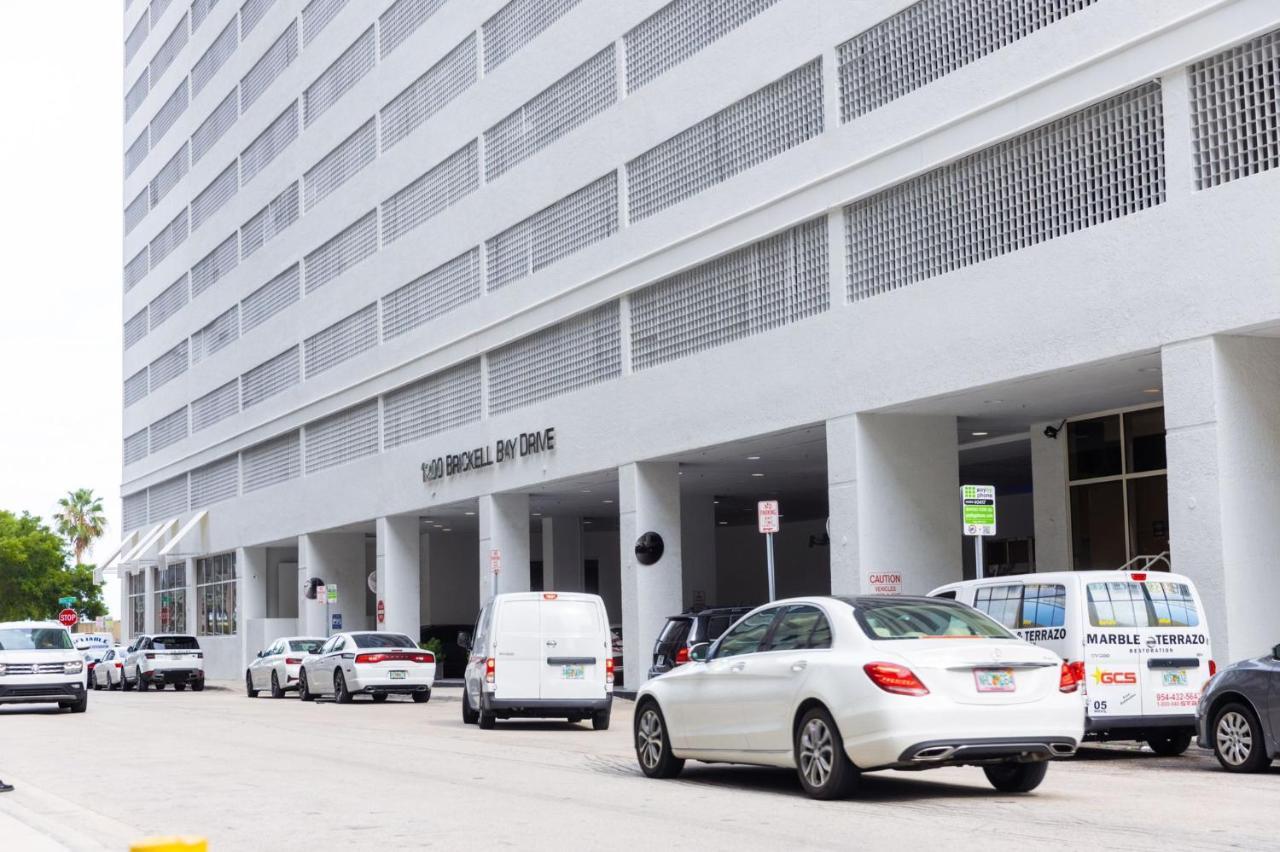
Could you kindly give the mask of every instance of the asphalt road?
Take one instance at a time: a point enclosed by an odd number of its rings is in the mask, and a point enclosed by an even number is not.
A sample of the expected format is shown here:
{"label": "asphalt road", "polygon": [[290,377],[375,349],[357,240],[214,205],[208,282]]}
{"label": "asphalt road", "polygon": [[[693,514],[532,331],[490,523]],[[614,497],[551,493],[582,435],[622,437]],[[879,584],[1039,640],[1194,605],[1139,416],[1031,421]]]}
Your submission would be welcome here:
{"label": "asphalt road", "polygon": [[1108,849],[1280,848],[1280,767],[1260,776],[1229,776],[1203,751],[1172,759],[1115,747],[1085,749],[1080,758],[1055,763],[1038,792],[1022,796],[995,793],[979,770],[966,768],[868,775],[858,798],[833,804],[808,800],[790,771],[690,764],[676,781],[652,781],[639,774],[630,745],[631,703],[617,701],[610,732],[593,732],[588,724],[507,722],[488,732],[460,723],[459,690],[440,688],[426,706],[395,699],[377,706],[361,698],[353,705],[246,698],[241,691],[94,693],[87,714],[71,715],[44,708],[0,706],[0,776],[19,788],[0,797],[0,848],[16,850],[127,849],[129,842],[154,834],[205,835],[212,850],[479,848],[559,849],[640,848],[725,849],[1038,848],[1096,846]]}

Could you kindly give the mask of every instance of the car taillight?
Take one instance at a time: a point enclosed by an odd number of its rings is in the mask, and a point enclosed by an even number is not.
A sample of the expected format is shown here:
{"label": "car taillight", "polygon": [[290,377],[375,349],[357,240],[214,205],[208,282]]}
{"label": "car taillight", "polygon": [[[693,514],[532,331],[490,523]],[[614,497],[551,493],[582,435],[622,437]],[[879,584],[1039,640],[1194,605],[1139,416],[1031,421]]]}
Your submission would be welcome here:
{"label": "car taillight", "polygon": [[885,662],[875,662],[864,665],[864,671],[867,675],[878,687],[887,692],[904,695],[919,696],[928,695],[929,691],[911,670],[903,666]]}
{"label": "car taillight", "polygon": [[285,662],[288,665],[300,665],[303,659],[299,658],[286,658]]}
{"label": "car taillight", "polygon": [[153,653],[146,653],[145,658],[149,660],[154,660],[157,656]]}
{"label": "car taillight", "polygon": [[1140,582],[1145,582],[1147,578],[1147,574],[1142,572],[1135,572],[1130,574],[1133,581]]}
{"label": "car taillight", "polygon": [[485,663],[485,682],[491,684],[495,682],[496,668],[496,660],[493,658],[486,658]]}
{"label": "car taillight", "polygon": [[429,652],[426,653],[414,654],[411,658],[414,662],[424,664],[435,664],[435,658],[433,654]]}
{"label": "car taillight", "polygon": [[114,666],[118,669],[122,668],[122,662],[116,662]]}
{"label": "car taillight", "polygon": [[1085,681],[1085,663],[1082,661],[1071,662],[1066,664],[1070,669],[1073,677],[1077,684],[1083,684]]}
{"label": "car taillight", "polygon": [[1210,658],[1208,665],[1210,677],[1216,676],[1217,670],[1216,661]]}
{"label": "car taillight", "polygon": [[[1083,669],[1083,663],[1071,663],[1063,662],[1061,667],[1060,674],[1059,691],[1065,693],[1073,693],[1077,690],[1082,679]],[[1077,671],[1077,665],[1081,668]]]}
{"label": "car taillight", "polygon": [[678,650],[674,661],[675,665],[682,665],[690,661],[690,654],[687,646],[681,646]]}
{"label": "car taillight", "polygon": [[615,663],[613,657],[608,657],[605,662],[606,672],[606,684],[613,684],[615,676]]}

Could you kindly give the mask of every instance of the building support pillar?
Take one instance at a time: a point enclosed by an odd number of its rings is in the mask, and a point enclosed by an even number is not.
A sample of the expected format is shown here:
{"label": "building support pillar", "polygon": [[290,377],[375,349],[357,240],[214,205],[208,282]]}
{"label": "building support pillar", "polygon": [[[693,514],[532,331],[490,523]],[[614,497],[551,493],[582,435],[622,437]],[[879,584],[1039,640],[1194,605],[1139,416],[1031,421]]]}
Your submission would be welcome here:
{"label": "building support pillar", "polygon": [[[650,653],[667,616],[682,609],[681,499],[677,464],[670,462],[644,462],[624,465],[619,468],[619,531],[625,680],[628,689],[635,689],[645,682],[651,662]],[[664,543],[663,553],[655,564],[640,565],[635,549],[637,541],[643,534],[657,533]]]}
{"label": "building support pillar", "polygon": [[541,517],[543,577],[543,589],[556,591],[579,592],[583,591],[583,572],[581,520],[578,516]]}
{"label": "building support pillar", "polygon": [[186,557],[185,562],[185,570],[186,606],[185,617],[186,631],[192,634],[197,634],[199,625],[197,624],[198,606],[196,584],[196,557]]}
{"label": "building support pillar", "polygon": [[[375,629],[403,633],[418,641],[422,623],[420,615],[420,524],[418,516],[379,517],[376,523],[376,580]],[[377,622],[377,606],[383,606],[385,615],[383,622]]]}
{"label": "building support pillar", "polygon": [[494,552],[498,554],[499,572],[496,583],[498,593],[525,592],[530,590],[530,554],[529,499],[527,494],[493,494],[479,497],[478,503],[479,535],[479,569],[480,597],[482,604],[493,597],[495,585],[492,568]]}
{"label": "building support pillar", "polygon": [[1032,424],[1030,431],[1033,512],[1035,544],[1035,568],[1037,572],[1073,570],[1070,542],[1070,512],[1065,425],[1055,439],[1047,437],[1044,432],[1046,427],[1060,428],[1060,422]]}
{"label": "building support pillar", "polygon": [[267,585],[268,579],[266,547],[245,547],[237,549],[235,554],[238,589],[237,602],[237,630],[241,646],[241,669],[245,669],[258,650],[264,648],[269,640],[276,638],[264,636],[263,624],[266,614]]}
{"label": "building support pillar", "polygon": [[[342,630],[370,629],[365,612],[365,542],[363,533],[312,533],[299,536],[299,626],[306,636],[326,636],[331,635],[332,615],[342,615]],[[304,595],[306,581],[314,577],[338,586],[338,601],[330,606],[319,596],[314,600],[307,600]]]}
{"label": "building support pillar", "polygon": [[156,578],[156,565],[147,563],[143,568],[145,593],[144,600],[144,627],[143,632],[147,634],[154,634],[158,628],[158,617],[155,606]]}

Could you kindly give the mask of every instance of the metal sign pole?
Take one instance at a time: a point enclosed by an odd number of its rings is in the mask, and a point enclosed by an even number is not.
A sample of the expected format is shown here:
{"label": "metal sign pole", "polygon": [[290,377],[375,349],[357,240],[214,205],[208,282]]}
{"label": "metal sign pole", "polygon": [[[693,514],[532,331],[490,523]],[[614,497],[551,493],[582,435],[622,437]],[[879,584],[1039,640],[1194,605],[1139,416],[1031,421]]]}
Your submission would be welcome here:
{"label": "metal sign pole", "polygon": [[773,534],[769,532],[766,537],[769,601],[771,602],[776,599],[775,578],[775,564],[774,557]]}
{"label": "metal sign pole", "polygon": [[984,552],[983,541],[984,537],[981,535],[974,536],[975,568],[975,575],[977,579],[984,579]]}

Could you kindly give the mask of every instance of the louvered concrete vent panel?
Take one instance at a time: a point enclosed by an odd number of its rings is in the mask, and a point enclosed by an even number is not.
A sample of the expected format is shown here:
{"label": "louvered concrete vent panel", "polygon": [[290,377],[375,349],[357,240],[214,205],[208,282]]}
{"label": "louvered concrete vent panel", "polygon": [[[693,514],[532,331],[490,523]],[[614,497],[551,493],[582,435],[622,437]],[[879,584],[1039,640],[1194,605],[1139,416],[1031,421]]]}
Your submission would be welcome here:
{"label": "louvered concrete vent panel", "polygon": [[149,386],[152,392],[182,374],[189,368],[189,341],[185,339],[170,350],[149,364]]}
{"label": "louvered concrete vent panel", "polygon": [[846,122],[886,104],[1093,4],[1096,0],[922,0],[843,43],[836,49],[842,121]]}
{"label": "louvered concrete vent panel", "polygon": [[229,93],[200,125],[191,137],[191,154],[193,164],[198,162],[235,123],[238,116],[238,100],[237,91],[234,87]]}
{"label": "louvered concrete vent panel", "polygon": [[189,300],[189,289],[187,272],[163,291],[149,303],[150,327],[152,331],[187,304]]}
{"label": "louvered concrete vent panel", "polygon": [[382,299],[383,339],[387,340],[400,335],[479,297],[481,292],[479,249],[472,249],[392,292]]}
{"label": "louvered concrete vent panel", "polygon": [[[220,0],[192,0],[190,13],[191,15],[191,26],[192,34],[196,33]],[[233,15],[233,24],[235,20],[235,16]]]}
{"label": "louvered concrete vent panel", "polygon": [[824,124],[821,59],[816,59],[630,161],[627,165],[630,220],[640,221],[822,134]]}
{"label": "louvered concrete vent panel", "polygon": [[505,231],[486,241],[487,289],[493,291],[534,273],[617,232],[618,224],[617,173],[610,173]]}
{"label": "louvered concrete vent panel", "polygon": [[359,458],[376,454],[379,450],[379,416],[377,398],[306,425],[304,439],[307,474],[342,464]]}
{"label": "louvered concrete vent panel", "polygon": [[245,0],[239,10],[240,36],[242,41],[258,24],[267,12],[274,4],[276,0]]}
{"label": "louvered concrete vent panel", "polygon": [[478,144],[473,140],[381,204],[383,244],[389,244],[440,213],[477,189],[479,185]]}
{"label": "louvered concrete vent panel", "polygon": [[145,277],[149,270],[148,260],[149,250],[145,245],[142,250],[125,265],[123,272],[124,289],[127,292],[141,280]]}
{"label": "louvered concrete vent panel", "polygon": [[149,211],[149,187],[142,190],[124,210],[124,227],[126,235],[132,231],[146,216]]}
{"label": "louvered concrete vent panel", "polygon": [[376,63],[376,50],[374,29],[371,25],[305,90],[302,98],[304,127],[308,127],[337,102],[358,82],[373,69]]}
{"label": "louvered concrete vent panel", "polygon": [[148,368],[144,367],[123,382],[123,404],[126,408],[147,396],[149,387]]}
{"label": "louvered concrete vent panel", "polygon": [[246,409],[301,382],[299,347],[296,345],[241,375],[241,399],[242,409]]}
{"label": "louvered concrete vent panel", "polygon": [[1237,179],[1280,167],[1280,29],[1195,64],[1189,68],[1197,189],[1205,189]]}
{"label": "louvered concrete vent panel", "polygon": [[297,220],[299,216],[299,196],[298,183],[295,181],[258,213],[240,227],[240,247],[242,260],[247,258]]}
{"label": "louvered concrete vent panel", "polygon": [[290,24],[245,76],[240,80],[240,108],[243,113],[262,95],[276,78],[297,58],[299,51],[296,18]]}
{"label": "louvered concrete vent panel", "polygon": [[170,66],[187,43],[189,36],[189,15],[185,13],[158,49],[149,66],[150,74],[153,81],[158,81]]}
{"label": "louvered concrete vent panel", "polygon": [[195,231],[237,193],[239,185],[238,168],[237,161],[233,160],[210,184],[191,201],[191,230]]}
{"label": "louvered concrete vent panel", "polygon": [[643,369],[788,324],[824,311],[829,307],[829,281],[827,221],[824,216],[664,280],[635,293],[631,298],[631,353],[633,369]]}
{"label": "louvered concrete vent panel", "polygon": [[234,16],[192,68],[190,78],[192,98],[200,93],[218,71],[234,53],[238,44],[237,22]]}
{"label": "louvered concrete vent panel", "polygon": [[378,345],[378,327],[377,304],[373,303],[306,339],[304,345],[305,378],[309,379],[336,365]]}
{"label": "louvered concrete vent panel", "polygon": [[299,133],[298,104],[294,101],[280,113],[264,131],[240,153],[241,186],[246,185],[263,170],[286,148],[296,139]]}
{"label": "louvered concrete vent panel", "polygon": [[163,449],[174,444],[188,436],[188,407],[184,407],[152,423],[149,429],[149,442],[152,454]]}
{"label": "louvered concrete vent panel", "polygon": [[445,4],[446,0],[396,0],[379,18],[380,57],[384,58],[421,26],[429,18]]}
{"label": "louvered concrete vent panel", "polygon": [[148,16],[144,14],[127,36],[125,42],[125,61],[126,65],[131,62],[145,40],[149,33]]}
{"label": "louvered concrete vent panel", "polygon": [[149,184],[150,200],[150,205],[153,209],[159,204],[187,173],[189,169],[188,144],[184,142],[174,155],[157,173]]}
{"label": "louvered concrete vent panel", "polygon": [[122,528],[125,533],[144,526],[147,522],[148,511],[146,490],[123,496],[122,501]]}
{"label": "louvered concrete vent panel", "polygon": [[204,508],[221,501],[238,496],[240,472],[238,455],[232,455],[192,470],[190,476],[190,497],[192,509]]}
{"label": "louvered concrete vent panel", "polygon": [[448,54],[418,78],[380,110],[381,144],[384,152],[419,127],[477,81],[476,48],[475,35],[471,34]]}
{"label": "louvered concrete vent panel", "polygon": [[301,294],[299,265],[295,263],[241,301],[241,315],[242,333],[246,334],[272,316],[299,301]]}
{"label": "louvered concrete vent panel", "polygon": [[322,199],[337,189],[361,170],[373,162],[377,155],[376,122],[371,118],[306,172],[303,179],[305,204],[305,209],[309,211]]}
{"label": "louvered concrete vent panel", "polygon": [[232,307],[195,332],[191,337],[192,363],[197,363],[209,357],[234,342],[239,336],[239,305],[232,305]]}
{"label": "louvered concrete vent panel", "polygon": [[721,0],[674,0],[624,35],[628,92],[633,92],[698,52],[775,4],[779,0],[738,0],[732,3]]}
{"label": "louvered concrete vent panel", "polygon": [[149,151],[149,129],[144,127],[137,139],[130,145],[125,154],[125,177],[129,177],[145,159]]}
{"label": "louvered concrete vent panel", "polygon": [[241,453],[242,491],[246,493],[299,477],[301,473],[301,450],[300,433],[296,431],[247,449]]}
{"label": "louvered concrete vent panel", "polygon": [[187,511],[189,507],[189,488],[187,472],[178,476],[152,486],[148,490],[149,522],[153,524],[168,520]]}
{"label": "louvered concrete vent panel", "polygon": [[383,398],[383,432],[385,449],[391,449],[462,424],[480,421],[482,407],[482,398],[480,360],[476,359],[428,377],[387,394]]}
{"label": "louvered concrete vent panel", "polygon": [[152,267],[156,269],[162,261],[186,240],[189,234],[187,209],[183,208],[179,214],[159,232],[149,245],[149,251]]}
{"label": "louvered concrete vent panel", "polygon": [[234,379],[229,382],[193,401],[191,405],[191,427],[193,433],[209,427],[239,412],[239,379]]}
{"label": "louvered concrete vent panel", "polygon": [[152,0],[148,8],[148,14],[152,31],[156,30],[157,24],[171,5],[172,0]]}
{"label": "louvered concrete vent panel", "polygon": [[614,46],[610,45],[485,132],[485,181],[492,181],[524,160],[566,135],[615,103],[617,98],[616,73]]}
{"label": "louvered concrete vent panel", "polygon": [[125,121],[129,120],[145,101],[150,91],[150,80],[148,71],[145,69],[126,93],[124,103]]}
{"label": "louvered concrete vent panel", "polygon": [[146,336],[149,326],[148,310],[145,306],[124,324],[123,340],[125,351]]}
{"label": "louvered concrete vent panel", "polygon": [[483,24],[482,31],[485,48],[484,66],[487,73],[496,68],[525,46],[581,2],[581,0],[512,0]]}
{"label": "louvered concrete vent panel", "polygon": [[128,465],[145,458],[148,454],[148,429],[145,428],[123,439],[123,464]]}
{"label": "louvered concrete vent panel", "polygon": [[621,358],[619,306],[616,301],[574,317],[491,352],[489,356],[489,412],[497,414],[577,389],[619,377],[621,373]]}
{"label": "louvered concrete vent panel", "polygon": [[306,294],[310,294],[331,280],[374,254],[378,250],[377,211],[373,209],[321,246],[304,257],[304,278]]}
{"label": "louvered concrete vent panel", "polygon": [[149,124],[150,143],[153,148],[158,147],[161,141],[177,120],[185,113],[189,103],[188,81],[184,78],[160,108]]}
{"label": "louvered concrete vent panel", "polygon": [[234,232],[212,251],[193,266],[191,270],[191,282],[192,298],[197,297],[231,272],[238,264],[238,235]]}
{"label": "louvered concrete vent panel", "polygon": [[347,4],[349,0],[312,0],[303,9],[301,16],[302,24],[302,41],[304,49],[320,33]]}
{"label": "louvered concrete vent panel", "polygon": [[846,206],[845,220],[850,300],[864,299],[1161,204],[1166,192],[1163,129],[1160,85],[1152,82]]}

